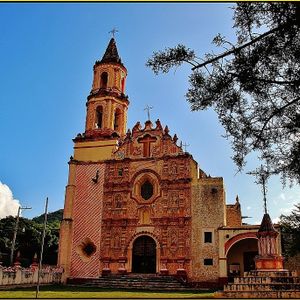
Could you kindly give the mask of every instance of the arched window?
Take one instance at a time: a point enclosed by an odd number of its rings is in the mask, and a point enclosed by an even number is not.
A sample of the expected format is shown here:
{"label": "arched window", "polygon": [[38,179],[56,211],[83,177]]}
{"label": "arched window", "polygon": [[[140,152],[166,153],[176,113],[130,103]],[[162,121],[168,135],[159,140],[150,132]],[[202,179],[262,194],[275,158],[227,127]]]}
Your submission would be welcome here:
{"label": "arched window", "polygon": [[107,88],[108,78],[108,74],[107,72],[103,72],[101,75],[100,88],[104,88],[105,89]]}
{"label": "arched window", "polygon": [[120,120],[121,114],[119,109],[116,109],[114,115],[114,130],[119,130],[120,128]]}
{"label": "arched window", "polygon": [[141,186],[141,195],[143,199],[147,200],[151,198],[153,194],[153,186],[147,179]]}
{"label": "arched window", "polygon": [[96,127],[98,128],[102,128],[103,114],[103,110],[102,106],[98,106],[96,110]]}

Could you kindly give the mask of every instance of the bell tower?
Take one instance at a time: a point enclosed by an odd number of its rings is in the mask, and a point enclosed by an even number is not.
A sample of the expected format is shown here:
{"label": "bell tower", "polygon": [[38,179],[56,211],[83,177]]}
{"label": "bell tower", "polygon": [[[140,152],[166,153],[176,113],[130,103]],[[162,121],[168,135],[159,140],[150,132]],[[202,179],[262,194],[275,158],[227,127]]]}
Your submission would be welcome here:
{"label": "bell tower", "polygon": [[[93,79],[92,88],[86,103],[87,110],[85,127],[85,131],[74,138],[74,155],[70,157],[68,183],[66,187],[64,213],[60,228],[60,238],[58,264],[64,268],[63,281],[83,270],[88,275],[99,276],[100,262],[98,258],[100,254],[101,235],[103,198],[103,187],[106,164],[106,160],[112,159],[113,152],[117,149],[119,139],[126,134],[127,112],[129,101],[125,93],[125,83],[127,71],[119,56],[115,40],[112,37],[101,60],[95,62],[93,69]],[[92,258],[91,252],[95,254]]]}
{"label": "bell tower", "polygon": [[85,131],[86,135],[90,136],[92,135],[97,136],[108,137],[109,135],[120,136],[124,135],[126,131],[127,115],[127,111],[129,103],[128,99],[125,95],[125,84],[127,73],[125,66],[123,65],[119,56],[115,40],[112,37],[101,60],[95,62],[92,89],[88,97],[87,106],[86,126]]}
{"label": "bell tower", "polygon": [[86,115],[85,130],[84,134],[78,134],[74,140],[74,159],[80,161],[100,161],[110,159],[112,152],[116,147],[119,138],[125,135],[127,122],[127,112],[129,103],[128,96],[125,95],[125,83],[127,74],[127,70],[122,62],[118,52],[115,39],[112,37],[101,60],[96,61],[93,68],[93,77],[92,88],[86,103],[87,111]]}

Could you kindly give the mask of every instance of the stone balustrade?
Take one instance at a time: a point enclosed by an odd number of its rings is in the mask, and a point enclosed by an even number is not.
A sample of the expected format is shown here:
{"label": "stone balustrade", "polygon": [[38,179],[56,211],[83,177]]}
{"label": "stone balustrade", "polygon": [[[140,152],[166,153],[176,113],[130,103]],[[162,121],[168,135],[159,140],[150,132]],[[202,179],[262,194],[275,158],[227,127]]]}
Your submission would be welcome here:
{"label": "stone balustrade", "polygon": [[[34,267],[28,268],[23,268],[19,266],[9,267],[4,267],[0,265],[0,286],[19,285],[36,284],[38,280],[38,268]],[[61,279],[63,272],[63,268],[53,267],[43,267],[40,272],[40,284],[46,284],[61,283]]]}

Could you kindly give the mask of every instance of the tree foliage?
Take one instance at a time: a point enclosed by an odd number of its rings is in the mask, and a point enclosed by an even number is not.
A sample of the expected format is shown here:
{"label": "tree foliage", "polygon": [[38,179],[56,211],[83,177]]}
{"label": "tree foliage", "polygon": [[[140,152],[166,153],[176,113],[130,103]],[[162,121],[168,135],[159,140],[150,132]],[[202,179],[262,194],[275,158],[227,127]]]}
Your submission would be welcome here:
{"label": "tree foliage", "polygon": [[296,205],[295,204],[295,209],[292,211],[290,215],[281,215],[280,218],[280,223],[282,235],[282,238],[283,252],[286,257],[293,257],[300,253],[300,203]]}
{"label": "tree foliage", "polygon": [[272,174],[280,174],[284,181],[288,179],[300,183],[300,45],[300,4],[293,2],[270,2],[266,3],[252,2],[238,2],[234,8],[233,21],[237,39],[236,43],[232,43],[219,34],[213,39],[213,43],[225,52],[218,55],[212,53],[206,54],[202,60],[197,57],[194,51],[182,45],[156,52],[146,63],[156,74],[160,72],[167,73],[172,67],[176,67],[184,63],[192,64],[192,72],[189,78],[190,86],[186,95],[193,111],[213,108],[217,114],[220,122],[225,128],[226,136],[231,142],[234,155],[233,159],[240,171],[245,167],[247,155],[252,152],[257,153],[260,160]]}
{"label": "tree foliage", "polygon": [[[56,222],[60,223],[63,217],[63,209],[59,209],[59,210],[52,212],[48,213],[47,216],[47,221],[48,223],[52,223]],[[44,214],[41,215],[36,217],[35,216],[32,220],[37,223],[43,224],[44,220]]]}
{"label": "tree foliage", "polygon": [[[43,229],[43,223],[41,220],[45,217],[42,215],[31,220],[20,217],[16,241],[14,257],[20,251],[20,261],[23,267],[27,267],[32,263],[35,253],[39,257],[41,246],[41,240]],[[61,220],[61,210],[49,214],[51,219],[47,222],[44,246],[43,264],[57,265],[57,254],[59,238],[59,228],[60,224],[58,220],[59,216]],[[9,216],[0,220],[0,261],[2,261],[4,265],[9,265],[9,259],[12,243],[13,234],[16,222],[16,217]]]}

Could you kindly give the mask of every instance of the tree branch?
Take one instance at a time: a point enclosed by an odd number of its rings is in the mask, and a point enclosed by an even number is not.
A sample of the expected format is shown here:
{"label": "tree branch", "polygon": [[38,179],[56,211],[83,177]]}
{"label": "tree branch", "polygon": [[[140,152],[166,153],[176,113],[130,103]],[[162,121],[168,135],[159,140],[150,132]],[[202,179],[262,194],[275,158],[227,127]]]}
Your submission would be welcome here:
{"label": "tree branch", "polygon": [[[298,84],[300,83],[300,79],[298,79],[290,81],[284,80],[280,81],[276,80],[271,80],[263,78],[258,78],[253,77],[255,78],[250,78],[256,81],[260,81],[273,84],[285,85],[289,85]],[[229,72],[227,73],[236,77],[239,77],[239,74],[233,72]]]}
{"label": "tree branch", "polygon": [[208,60],[203,63],[199,64],[191,69],[193,70],[193,71],[198,68],[200,68],[206,65],[218,60],[231,54],[236,53],[249,46],[253,44],[271,34],[272,34],[277,31],[290,24],[288,23],[282,25],[272,29],[266,32],[246,43],[238,47],[231,50],[225,52],[213,58]]}
{"label": "tree branch", "polygon": [[259,135],[258,135],[256,143],[255,142],[254,147],[256,147],[258,143],[258,142],[261,138],[262,134],[270,120],[276,115],[283,110],[289,106],[299,101],[300,99],[300,97],[298,97],[279,108],[274,110],[271,115],[267,118],[261,130],[260,131]]}

